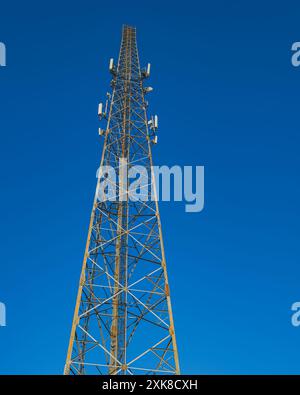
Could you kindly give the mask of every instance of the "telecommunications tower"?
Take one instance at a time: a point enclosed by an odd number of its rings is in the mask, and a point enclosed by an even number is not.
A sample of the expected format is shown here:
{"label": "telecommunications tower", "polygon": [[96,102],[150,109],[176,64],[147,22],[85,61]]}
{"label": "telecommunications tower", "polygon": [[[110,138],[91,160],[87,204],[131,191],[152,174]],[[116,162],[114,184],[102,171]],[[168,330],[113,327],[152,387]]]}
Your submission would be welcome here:
{"label": "telecommunications tower", "polygon": [[[153,88],[144,86],[144,81],[150,74],[150,64],[144,69],[140,68],[136,39],[136,29],[129,26],[123,26],[121,47],[117,66],[111,58],[109,66],[112,77],[111,86],[113,91],[107,94],[106,105],[99,104],[99,118],[106,120],[106,127],[98,131],[104,138],[104,145],[101,159],[100,170],[108,166],[114,168],[117,175],[115,183],[117,193],[114,199],[99,199],[99,189],[101,174],[98,178],[96,193],[92,210],[69,343],[64,374],[98,374],[122,375],[131,374],[179,374],[179,364],[164,250],[160,217],[155,189],[155,180],[151,171],[152,163],[152,145],[157,142],[157,129],[158,119],[155,115],[148,120],[146,95]],[[131,199],[126,177],[130,168],[141,165],[150,175],[146,193],[148,199]]]}

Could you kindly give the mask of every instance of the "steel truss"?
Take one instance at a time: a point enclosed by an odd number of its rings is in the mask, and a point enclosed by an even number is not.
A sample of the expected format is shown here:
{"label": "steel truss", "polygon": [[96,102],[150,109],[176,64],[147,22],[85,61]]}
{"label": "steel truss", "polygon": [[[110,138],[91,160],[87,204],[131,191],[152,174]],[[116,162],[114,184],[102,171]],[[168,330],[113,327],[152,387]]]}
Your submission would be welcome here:
{"label": "steel truss", "polygon": [[[163,243],[160,218],[157,200],[150,200],[151,187],[145,192],[150,198],[146,201],[133,201],[129,198],[130,192],[120,181],[116,187],[118,199],[102,201],[97,200],[99,189],[99,178],[91,217],[70,338],[64,374],[179,374],[179,365]],[[152,131],[148,128],[144,84],[145,73],[140,68],[135,28],[124,26],[118,64],[112,71],[112,85],[101,166],[109,165],[114,167],[120,179],[124,169],[119,169],[119,158],[127,158],[127,171],[134,165],[141,165],[147,168],[148,174],[152,165],[151,142]],[[149,181],[150,186],[154,187],[155,181],[152,175]]]}

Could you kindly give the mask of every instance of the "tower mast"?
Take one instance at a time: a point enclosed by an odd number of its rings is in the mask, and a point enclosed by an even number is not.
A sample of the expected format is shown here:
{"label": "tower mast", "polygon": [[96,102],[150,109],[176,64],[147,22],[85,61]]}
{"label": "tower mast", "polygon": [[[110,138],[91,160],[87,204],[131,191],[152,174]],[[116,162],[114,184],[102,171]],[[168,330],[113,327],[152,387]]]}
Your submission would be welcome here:
{"label": "tower mast", "polygon": [[[121,46],[117,68],[110,62],[112,94],[108,94],[109,100],[104,114],[102,104],[98,114],[107,120],[105,133],[101,132],[105,136],[99,175],[89,227],[64,373],[71,374],[179,374],[179,364],[164,250],[160,217],[155,188],[155,180],[152,170],[152,142],[156,142],[157,116],[148,122],[145,95],[151,88],[144,87],[144,79],[150,75],[150,64],[145,71],[140,68],[136,39],[136,29],[129,26],[123,26]],[[132,197],[132,189],[128,187],[130,170],[138,169],[145,169],[146,173],[141,170],[139,177],[149,177],[139,199]],[[108,182],[115,188],[116,193],[113,198],[101,199],[101,184],[111,168],[118,177]]]}

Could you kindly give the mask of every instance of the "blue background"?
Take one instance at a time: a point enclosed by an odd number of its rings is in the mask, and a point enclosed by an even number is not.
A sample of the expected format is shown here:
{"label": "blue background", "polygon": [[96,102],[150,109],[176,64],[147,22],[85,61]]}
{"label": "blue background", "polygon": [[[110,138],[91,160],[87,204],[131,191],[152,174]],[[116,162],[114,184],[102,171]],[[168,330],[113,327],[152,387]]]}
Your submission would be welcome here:
{"label": "blue background", "polygon": [[291,303],[300,300],[299,232],[300,200],[299,178],[300,160],[299,113],[300,69],[291,65],[291,44],[300,40],[299,18],[300,6],[296,1],[159,1],[54,1],[0,2],[0,40],[7,45],[7,68],[0,68],[0,156],[1,160],[0,231],[1,249],[0,300],[7,306],[7,327],[0,327],[0,373],[62,373],[64,365],[96,178],[95,173],[100,159],[102,144],[97,135],[97,106],[109,88],[108,59],[118,55],[122,23],[136,25],[141,64],[152,63],[151,85],[156,89],[149,96],[150,112],[160,114],[159,143],[153,151],[155,165],[205,165],[205,210],[199,213],[186,214],[183,203],[161,203],[161,211],[182,373],[299,373],[300,328],[291,326]]}

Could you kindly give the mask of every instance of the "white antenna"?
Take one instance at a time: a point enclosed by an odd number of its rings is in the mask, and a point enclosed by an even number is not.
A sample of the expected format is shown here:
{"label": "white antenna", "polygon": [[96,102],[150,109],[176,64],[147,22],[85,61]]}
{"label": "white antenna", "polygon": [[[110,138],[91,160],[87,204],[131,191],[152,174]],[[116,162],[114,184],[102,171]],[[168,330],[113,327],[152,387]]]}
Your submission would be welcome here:
{"label": "white antenna", "polygon": [[111,58],[109,64],[109,70],[111,73],[114,69],[114,60],[115,59]]}
{"label": "white antenna", "polygon": [[98,108],[98,116],[101,118],[103,115],[103,103],[99,103]]}
{"label": "white antenna", "polygon": [[150,87],[145,87],[144,90],[145,93],[149,93],[149,92],[153,91],[153,88],[149,86]]}
{"label": "white antenna", "polygon": [[151,120],[148,121],[148,125],[150,125],[150,129],[156,131],[158,128],[158,116],[156,115],[154,116],[151,117]]}
{"label": "white antenna", "polygon": [[158,117],[156,114],[153,119],[153,126],[155,130],[158,129]]}
{"label": "white antenna", "polygon": [[146,72],[146,76],[149,77],[150,75],[151,64],[149,63],[148,63]]}
{"label": "white antenna", "polygon": [[153,144],[157,144],[158,140],[158,139],[157,135],[155,135],[152,141]]}

